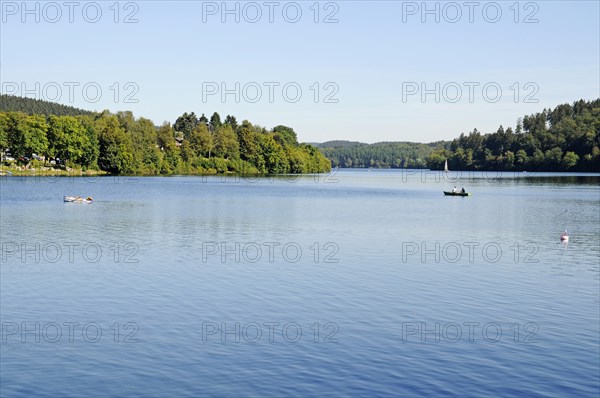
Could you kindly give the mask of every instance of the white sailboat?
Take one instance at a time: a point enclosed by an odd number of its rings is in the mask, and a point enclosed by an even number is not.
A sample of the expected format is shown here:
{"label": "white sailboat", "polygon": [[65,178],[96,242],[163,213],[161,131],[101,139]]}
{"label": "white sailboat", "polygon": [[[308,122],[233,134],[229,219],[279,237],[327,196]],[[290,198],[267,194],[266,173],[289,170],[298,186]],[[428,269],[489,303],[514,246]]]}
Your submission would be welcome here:
{"label": "white sailboat", "polygon": [[449,172],[447,159],[446,159],[444,168],[444,172]]}

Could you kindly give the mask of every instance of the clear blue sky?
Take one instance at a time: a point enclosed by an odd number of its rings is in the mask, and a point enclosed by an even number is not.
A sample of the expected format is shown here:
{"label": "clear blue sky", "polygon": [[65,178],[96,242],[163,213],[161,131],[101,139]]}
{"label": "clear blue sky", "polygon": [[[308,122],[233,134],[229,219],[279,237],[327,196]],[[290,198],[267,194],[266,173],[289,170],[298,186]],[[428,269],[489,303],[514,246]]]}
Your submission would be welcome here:
{"label": "clear blue sky", "polygon": [[[58,0],[59,9],[44,2],[28,3],[29,15],[20,2],[2,2],[2,19],[0,29],[0,77],[3,92],[47,99],[59,97],[60,102],[87,109],[132,110],[136,116],[150,117],[155,123],[172,122],[183,112],[231,114],[267,127],[284,124],[295,128],[300,140],[309,142],[339,139],[364,141],[430,141],[449,139],[476,128],[487,133],[501,125],[514,127],[517,117],[562,103],[600,97],[600,10],[598,1],[474,2],[473,7],[464,2],[427,2],[431,15],[423,12],[422,2],[362,1],[309,2],[237,2],[238,12],[223,15],[222,2],[178,1],[151,1],[119,2],[116,16],[114,1],[80,2],[71,9]],[[240,83],[239,104],[231,93],[222,100],[220,93],[209,95],[206,90],[220,87],[222,83],[235,92],[236,82]],[[261,87],[262,97],[254,104],[255,84]],[[269,102],[269,82],[278,83]],[[294,103],[295,87],[300,87],[303,95]],[[94,103],[95,87],[101,87],[102,93]],[[432,92],[421,99],[423,85]],[[257,18],[257,4],[262,15],[256,24],[251,21]],[[68,85],[77,83],[70,99]],[[290,82],[286,98],[281,87]],[[473,85],[472,103],[469,99],[470,81]],[[124,102],[127,94],[138,103]],[[235,10],[236,2],[228,2],[227,7]],[[328,16],[337,23],[322,23]],[[136,23],[122,23],[127,16]],[[81,90],[88,83],[87,97]],[[488,83],[487,97],[481,90]],[[325,103],[326,96],[338,103]],[[438,102],[434,96],[439,81]],[[32,92],[24,93],[22,83]],[[316,24],[315,8],[320,9]],[[97,7],[103,14],[96,18]],[[297,7],[303,14],[296,18]]]}

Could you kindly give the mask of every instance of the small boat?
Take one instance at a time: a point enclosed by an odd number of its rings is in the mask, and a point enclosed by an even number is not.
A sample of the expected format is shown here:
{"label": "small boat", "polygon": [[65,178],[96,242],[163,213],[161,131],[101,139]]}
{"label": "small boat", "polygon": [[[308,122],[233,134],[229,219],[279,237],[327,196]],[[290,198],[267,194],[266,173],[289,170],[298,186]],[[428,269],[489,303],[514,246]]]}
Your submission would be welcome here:
{"label": "small boat", "polygon": [[445,196],[470,196],[471,194],[467,192],[457,192],[447,191],[443,191]]}
{"label": "small boat", "polygon": [[568,242],[569,240],[569,236],[567,230],[564,230],[566,231],[562,233],[560,237],[560,240],[563,242]]}
{"label": "small boat", "polygon": [[63,198],[64,202],[69,203],[92,203],[93,201],[92,197],[83,198],[79,196],[64,196]]}

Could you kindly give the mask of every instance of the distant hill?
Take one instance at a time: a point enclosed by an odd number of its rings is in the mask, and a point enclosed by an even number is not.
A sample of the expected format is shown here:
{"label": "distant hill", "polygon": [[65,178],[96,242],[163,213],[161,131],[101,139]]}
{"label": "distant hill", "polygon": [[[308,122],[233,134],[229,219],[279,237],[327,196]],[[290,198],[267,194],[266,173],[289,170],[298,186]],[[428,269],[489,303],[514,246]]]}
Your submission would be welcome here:
{"label": "distant hill", "polygon": [[369,144],[353,141],[336,140],[322,143],[318,143],[312,144],[321,150],[325,156],[331,160],[332,166],[345,168],[349,167],[364,168],[425,168],[427,159],[435,148],[447,148],[450,142],[442,141],[427,144],[410,142],[382,142]]}
{"label": "distant hill", "polygon": [[95,112],[85,110],[69,106],[51,102],[29,98],[2,94],[0,97],[0,112],[22,112],[31,115],[35,114],[40,115],[72,116],[85,115],[93,115]]}
{"label": "distant hill", "polygon": [[341,148],[361,146],[368,146],[369,144],[359,142],[355,141],[335,140],[331,140],[333,141],[329,141],[322,143],[317,143],[311,144],[319,148]]}

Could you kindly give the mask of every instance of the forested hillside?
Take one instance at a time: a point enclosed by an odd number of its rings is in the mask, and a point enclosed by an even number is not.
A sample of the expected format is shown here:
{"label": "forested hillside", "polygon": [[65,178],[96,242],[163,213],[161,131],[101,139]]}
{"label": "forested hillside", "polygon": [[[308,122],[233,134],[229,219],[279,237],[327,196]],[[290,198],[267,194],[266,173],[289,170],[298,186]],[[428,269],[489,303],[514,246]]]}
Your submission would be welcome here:
{"label": "forested hillside", "polygon": [[84,110],[73,107],[51,102],[29,98],[10,95],[0,94],[0,112],[22,112],[31,115],[37,114],[40,115],[70,116],[87,115],[93,115],[94,112]]}
{"label": "forested hillside", "polygon": [[467,135],[463,134],[452,141],[441,141],[428,144],[405,142],[383,142],[374,144],[346,141],[332,141],[316,144],[331,161],[334,167],[417,168],[443,169],[446,159],[451,170],[465,170],[600,171],[600,99],[592,101],[581,100],[571,104],[563,104],[551,109],[545,109],[541,112],[518,119],[516,128],[500,126],[496,132],[484,134],[475,129]]}
{"label": "forested hillside", "polygon": [[319,147],[326,157],[330,159],[333,167],[380,168],[423,168],[427,167],[426,160],[435,147],[441,147],[448,143],[441,142],[429,144],[414,143],[408,142],[382,142],[373,144],[345,141],[331,141],[315,145]]}
{"label": "forested hillside", "polygon": [[434,150],[427,159],[427,166],[432,169],[442,169],[447,158],[451,170],[508,170],[549,171],[600,171],[600,99],[591,101],[578,100],[572,104],[563,104],[551,109],[545,109],[539,113],[525,116],[517,122],[516,128],[500,126],[496,132],[489,134],[483,134],[476,129],[466,135],[461,134],[459,138],[453,140],[448,148]]}
{"label": "forested hillside", "polygon": [[[9,152],[19,165],[28,166],[31,162],[47,166],[50,158],[61,160],[56,163],[87,170],[99,169],[114,174],[174,174],[225,173],[229,172],[258,174],[273,173],[306,173],[325,172],[330,170],[330,163],[317,148],[306,144],[299,144],[294,129],[284,126],[278,126],[269,130],[245,120],[239,124],[234,116],[228,115],[222,123],[219,114],[215,112],[209,121],[204,115],[198,118],[193,112],[182,114],[173,125],[166,123],[157,128],[149,119],[135,118],[131,112],[119,112],[115,114],[108,112],[74,115],[53,115],[66,110],[60,106],[44,108],[51,114],[27,114],[35,108],[30,100],[10,102],[24,105],[19,111],[0,112],[0,153]],[[34,154],[45,159],[31,161]],[[13,164],[13,160],[6,160],[5,163]]]}

